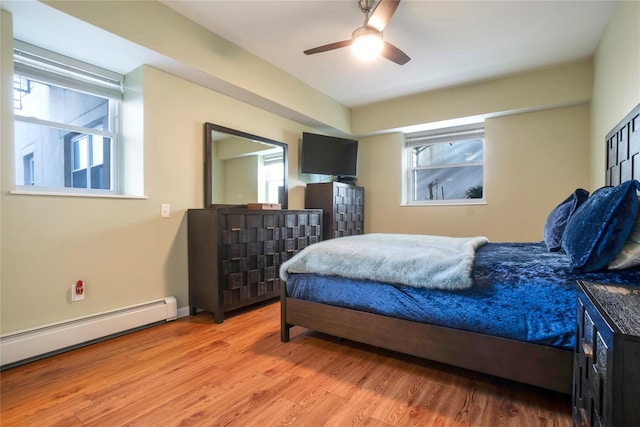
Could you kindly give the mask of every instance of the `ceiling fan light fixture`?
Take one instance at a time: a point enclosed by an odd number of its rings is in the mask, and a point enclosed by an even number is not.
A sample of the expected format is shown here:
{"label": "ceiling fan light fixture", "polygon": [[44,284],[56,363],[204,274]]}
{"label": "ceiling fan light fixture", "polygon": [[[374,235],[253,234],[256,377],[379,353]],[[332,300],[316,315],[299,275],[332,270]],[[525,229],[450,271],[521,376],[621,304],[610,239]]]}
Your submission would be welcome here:
{"label": "ceiling fan light fixture", "polygon": [[352,35],[352,51],[357,58],[363,60],[370,60],[380,55],[384,46],[384,42],[382,37],[382,33],[375,28],[364,26],[354,31]]}

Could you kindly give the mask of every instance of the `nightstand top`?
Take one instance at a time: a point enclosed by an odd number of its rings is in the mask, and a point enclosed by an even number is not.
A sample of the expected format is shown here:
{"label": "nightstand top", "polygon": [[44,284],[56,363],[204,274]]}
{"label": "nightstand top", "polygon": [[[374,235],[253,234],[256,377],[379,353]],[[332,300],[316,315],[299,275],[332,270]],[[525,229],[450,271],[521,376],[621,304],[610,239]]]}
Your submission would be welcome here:
{"label": "nightstand top", "polygon": [[581,286],[597,305],[603,310],[614,325],[610,325],[618,328],[621,333],[628,335],[640,336],[640,287],[626,286],[611,284],[580,281]]}

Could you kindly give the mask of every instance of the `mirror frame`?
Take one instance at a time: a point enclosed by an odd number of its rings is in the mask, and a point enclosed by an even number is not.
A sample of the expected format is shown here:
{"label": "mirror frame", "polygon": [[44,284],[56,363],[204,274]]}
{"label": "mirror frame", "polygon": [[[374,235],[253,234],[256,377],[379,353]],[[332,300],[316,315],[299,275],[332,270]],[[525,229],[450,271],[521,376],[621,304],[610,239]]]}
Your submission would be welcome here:
{"label": "mirror frame", "polygon": [[213,175],[212,154],[213,147],[212,134],[213,131],[222,132],[230,135],[280,147],[283,149],[283,166],[284,170],[283,179],[283,195],[281,205],[281,209],[288,209],[288,145],[284,143],[233,129],[205,121],[204,128],[204,208],[214,207],[218,204],[212,204],[212,179]]}

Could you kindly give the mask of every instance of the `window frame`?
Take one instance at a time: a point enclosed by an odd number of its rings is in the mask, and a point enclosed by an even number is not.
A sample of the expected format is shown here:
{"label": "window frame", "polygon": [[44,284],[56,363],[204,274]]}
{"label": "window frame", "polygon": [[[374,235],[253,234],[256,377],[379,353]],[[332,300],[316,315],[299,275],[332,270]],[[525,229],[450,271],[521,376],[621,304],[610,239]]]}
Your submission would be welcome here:
{"label": "window frame", "polygon": [[[410,133],[404,135],[405,139],[403,146],[403,206],[471,205],[486,204],[486,198],[485,171],[486,167],[485,154],[486,143],[484,123],[475,123],[470,125],[433,129],[433,130]],[[482,166],[482,198],[447,199],[429,200],[414,200],[413,193],[415,192],[413,174],[419,170],[467,167]],[[482,143],[482,161],[478,162],[452,163],[438,163],[427,166],[413,166],[413,148],[421,146],[467,141],[481,139]]]}
{"label": "window frame", "polygon": [[265,175],[264,189],[265,193],[265,200],[267,200],[271,203],[277,203],[279,199],[279,193],[277,189],[275,191],[275,195],[272,190],[274,184],[282,184],[277,187],[284,187],[285,178],[283,173],[281,178],[273,179],[272,175],[268,172],[272,166],[279,166],[278,172],[282,172],[284,171],[284,154],[281,152],[276,154],[269,154],[262,156],[261,167],[265,169],[265,174],[260,173],[259,176]]}
{"label": "window frame", "polygon": [[[64,56],[14,39],[14,80],[21,77],[28,80],[27,86],[31,88],[32,81],[102,98],[108,103],[106,120],[100,120],[81,126],[20,114],[14,109],[14,122],[45,127],[65,132],[60,142],[65,145],[61,148],[63,154],[63,164],[59,166],[64,176],[63,185],[50,186],[42,185],[19,185],[18,170],[14,173],[15,189],[12,194],[74,195],[124,197],[122,184],[119,179],[121,163],[121,139],[120,135],[121,121],[120,113],[123,101],[124,76],[114,72]],[[109,189],[91,188],[89,179],[87,188],[68,186],[71,181],[68,176],[68,165],[71,160],[67,144],[77,135],[84,135],[90,138],[99,138],[109,139],[109,159],[103,159],[109,166]],[[23,161],[25,154],[15,156],[14,162]],[[14,146],[16,150],[24,148],[18,146],[18,141],[14,138]],[[32,154],[37,160],[38,154],[32,150]],[[91,170],[91,165],[87,169],[88,174]]]}

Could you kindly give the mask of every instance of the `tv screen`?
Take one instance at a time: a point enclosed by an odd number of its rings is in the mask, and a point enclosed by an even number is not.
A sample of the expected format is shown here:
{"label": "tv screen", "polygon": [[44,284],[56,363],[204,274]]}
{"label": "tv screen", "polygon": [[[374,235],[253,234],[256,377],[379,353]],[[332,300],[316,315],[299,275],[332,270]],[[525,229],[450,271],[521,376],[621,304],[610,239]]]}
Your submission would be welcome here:
{"label": "tv screen", "polygon": [[301,173],[331,175],[341,177],[357,177],[358,140],[356,140],[334,137],[304,132],[303,134],[301,152]]}

